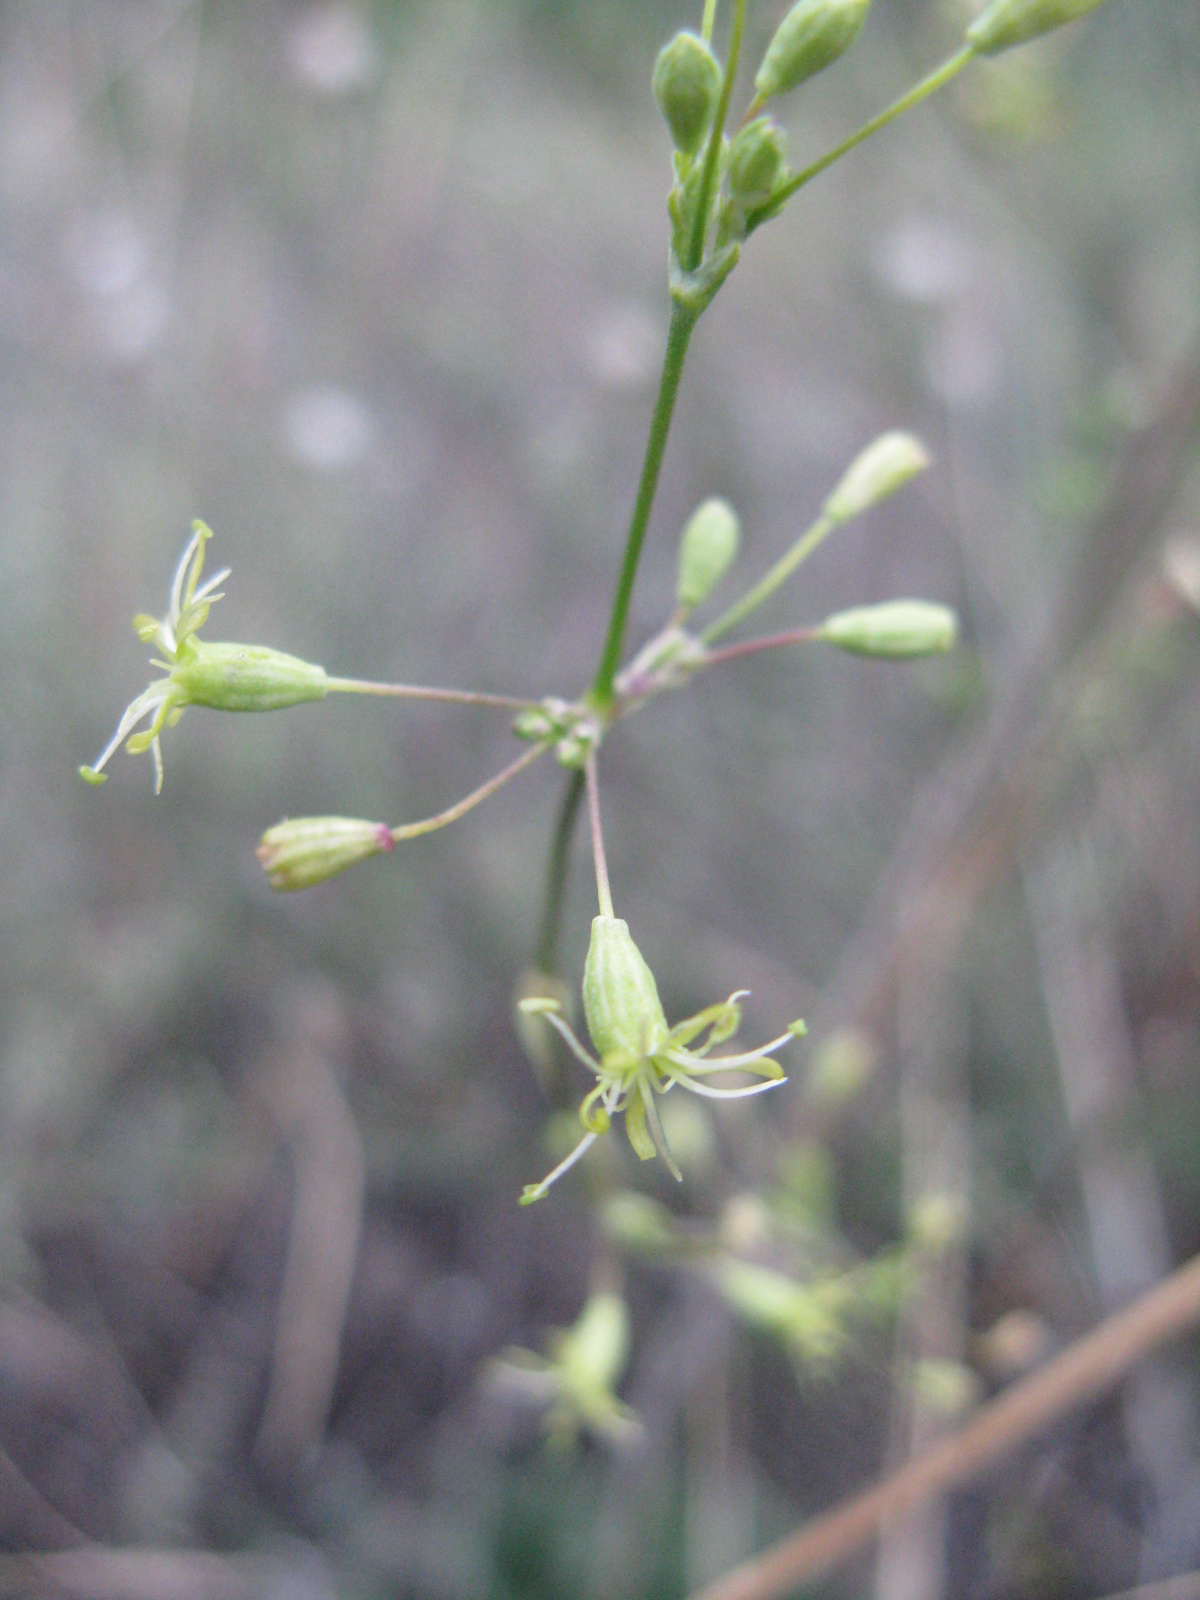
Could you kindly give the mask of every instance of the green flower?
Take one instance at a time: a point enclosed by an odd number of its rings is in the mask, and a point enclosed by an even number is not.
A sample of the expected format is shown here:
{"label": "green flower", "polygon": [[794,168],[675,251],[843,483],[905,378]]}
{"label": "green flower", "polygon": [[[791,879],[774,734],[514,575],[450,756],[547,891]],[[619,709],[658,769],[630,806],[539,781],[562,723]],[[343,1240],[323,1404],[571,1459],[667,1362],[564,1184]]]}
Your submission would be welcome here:
{"label": "green flower", "polygon": [[[122,742],[132,755],[151,750],[154,760],[156,793],[161,792],[163,777],[160,736],[164,728],[176,726],[186,707],[193,704],[234,711],[267,711],[325,697],[329,685],[323,668],[266,647],[231,643],[205,643],[196,636],[215,601],[224,597],[215,590],[230,573],[227,567],[200,585],[206,543],[213,533],[198,520],[173,577],[166,616],[160,620],[141,613],[134,618],[133,627],[142,642],[154,646],[165,659],[151,658],[168,676],[155,680],[127,706],[114,735],[93,766],[80,766],[80,776],[91,785],[106,782],[105,766]],[[149,726],[133,732],[149,718]]]}
{"label": "green flower", "polygon": [[[717,1100],[741,1099],[764,1091],[785,1080],[773,1054],[805,1030],[803,1022],[793,1022],[782,1036],[751,1052],[714,1056],[709,1052],[734,1036],[741,1022],[741,1001],[748,991],[739,991],[670,1028],[667,1024],[652,972],[637,949],[624,920],[602,914],[593,920],[591,941],[584,971],[583,998],[588,1027],[599,1060],[587,1051],[560,1015],[556,1000],[534,996],[520,1003],[525,1013],[543,1015],[598,1081],[581,1103],[579,1117],[587,1132],[573,1152],[539,1183],[526,1186],[520,1203],[538,1201],[610,1126],[614,1117],[623,1113],[629,1142],[643,1161],[658,1154],[678,1181],[682,1176],[666,1144],[654,1099],[677,1086],[701,1097]],[[734,1088],[717,1088],[704,1079],[729,1071],[750,1073],[767,1081]]]}
{"label": "green flower", "polygon": [[578,1321],[569,1329],[555,1329],[549,1334],[547,1358],[522,1348],[510,1347],[489,1364],[488,1375],[493,1385],[512,1391],[546,1407],[543,1424],[551,1443],[561,1448],[571,1445],[583,1429],[619,1448],[634,1448],[643,1438],[643,1426],[636,1412],[617,1398],[614,1391],[627,1365],[629,1346],[629,1314],[623,1298],[612,1291],[601,1291],[590,1296]]}

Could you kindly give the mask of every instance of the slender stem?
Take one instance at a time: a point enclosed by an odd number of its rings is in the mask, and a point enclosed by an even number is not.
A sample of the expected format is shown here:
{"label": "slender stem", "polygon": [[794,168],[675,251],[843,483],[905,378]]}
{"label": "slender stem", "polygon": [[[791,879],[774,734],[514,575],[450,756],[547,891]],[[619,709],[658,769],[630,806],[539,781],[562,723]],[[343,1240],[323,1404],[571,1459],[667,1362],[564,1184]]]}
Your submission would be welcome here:
{"label": "slender stem", "polygon": [[744,641],[709,654],[704,661],[705,668],[769,650],[813,641],[819,637],[819,629],[809,627],[779,633]]}
{"label": "slender stem", "polygon": [[549,741],[528,748],[519,757],[475,790],[443,812],[415,822],[398,826],[390,830],[392,841],[397,842],[418,837],[446,826],[468,812],[508,782],[549,748]]}
{"label": "slender stem", "polygon": [[774,193],[766,204],[749,215],[747,222],[748,233],[777,212],[786,200],[835,162],[905,112],[915,107],[946,84],[972,60],[976,53],[974,47],[968,44],[948,59],[901,97],[812,164],[794,175]]}
{"label": "slender stem", "polygon": [[547,865],[541,926],[538,940],[536,964],[541,972],[553,975],[557,967],[557,951],[565,887],[568,869],[571,842],[585,783],[583,771],[573,772],[564,790],[555,832]]}
{"label": "slender stem", "polygon": [[589,813],[600,914],[611,919],[615,915],[611,896],[601,823],[595,751],[587,756],[585,768]]}
{"label": "slender stem", "polygon": [[329,692],[340,692],[494,707],[512,710],[524,710],[534,703],[529,700],[487,693],[402,684],[386,683],[330,676],[325,682]]}
{"label": "slender stem", "polygon": [[820,544],[836,524],[830,517],[822,515],[784,556],[768,572],[760,582],[724,613],[700,635],[702,642],[708,644],[728,631],[764,602]]}
{"label": "slender stem", "polygon": [[709,204],[720,156],[722,140],[739,59],[746,0],[735,0],[734,13],[727,62],[724,70],[721,91],[706,148],[694,223],[686,260],[681,264],[686,272],[694,272],[702,261],[709,218]]}
{"label": "slender stem", "polygon": [[717,0],[705,0],[705,4],[701,32],[701,36],[706,43],[711,44],[717,8]]}
{"label": "slender stem", "polygon": [[606,639],[591,693],[592,701],[601,712],[607,709],[613,700],[613,682],[620,659],[629,607],[642,545],[653,502],[689,341],[697,316],[677,303],[672,311],[660,385],[649,434],[644,462],[632,515]]}
{"label": "slender stem", "polygon": [[1200,1322],[1200,1255],[1034,1372],[979,1409],[969,1424],[858,1497],[810,1520],[793,1534],[702,1590],[693,1600],[773,1600],[817,1581],[871,1541],[886,1522],[971,1479],[986,1465],[1038,1433],[1058,1417],[1102,1393],[1161,1344],[1184,1333]]}

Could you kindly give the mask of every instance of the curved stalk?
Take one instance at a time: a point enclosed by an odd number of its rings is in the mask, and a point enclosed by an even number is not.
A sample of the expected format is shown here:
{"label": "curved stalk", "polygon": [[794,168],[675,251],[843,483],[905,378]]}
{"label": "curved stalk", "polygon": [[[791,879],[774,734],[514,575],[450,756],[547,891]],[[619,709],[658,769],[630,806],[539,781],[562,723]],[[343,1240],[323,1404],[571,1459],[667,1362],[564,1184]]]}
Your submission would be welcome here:
{"label": "curved stalk", "polygon": [[502,787],[549,748],[549,743],[545,742],[528,749],[519,757],[486,782],[444,811],[424,819],[392,828],[390,832],[393,842],[398,843],[442,828],[457,820]]}
{"label": "curved stalk", "polygon": [[973,45],[966,45],[894,102],[835,147],[783,184],[764,206],[751,213],[747,220],[747,234],[774,215],[791,196],[842,157],[902,114],[918,105],[948,82],[976,56]]}
{"label": "curved stalk", "polygon": [[329,692],[355,693],[385,697],[455,703],[513,710],[526,710],[534,703],[529,700],[483,692],[468,691],[337,677],[327,677],[325,686]]}
{"label": "curved stalk", "polygon": [[832,518],[822,515],[797,542],[768,572],[755,586],[729,608],[700,635],[701,641],[707,645],[727,632],[768,599],[827,536],[836,524]]}

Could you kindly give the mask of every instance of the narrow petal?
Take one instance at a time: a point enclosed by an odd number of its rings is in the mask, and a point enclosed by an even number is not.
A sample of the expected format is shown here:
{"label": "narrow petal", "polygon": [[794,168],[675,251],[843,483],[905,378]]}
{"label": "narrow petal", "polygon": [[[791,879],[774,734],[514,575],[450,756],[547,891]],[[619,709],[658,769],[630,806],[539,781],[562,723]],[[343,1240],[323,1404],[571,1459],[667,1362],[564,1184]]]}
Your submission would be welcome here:
{"label": "narrow petal", "polygon": [[733,1100],[747,1098],[778,1087],[788,1080],[780,1078],[732,1089],[716,1089],[711,1086],[692,1081],[686,1073],[672,1070],[671,1079],[682,1088],[701,1097],[717,1100]]}
{"label": "narrow petal", "polygon": [[567,1023],[559,1016],[553,1012],[548,1011],[543,1013],[547,1022],[559,1033],[575,1056],[595,1074],[601,1075],[601,1067],[582,1046]]}
{"label": "narrow petal", "polygon": [[226,567],[215,574],[198,587],[192,597],[192,603],[197,603],[205,599],[212,601],[225,597],[212,593],[231,573],[232,568]]}
{"label": "narrow petal", "polygon": [[748,1060],[728,1057],[704,1059],[687,1052],[667,1050],[661,1053],[660,1059],[669,1064],[665,1070],[677,1070],[688,1076],[707,1076],[728,1071],[747,1072],[775,1080],[781,1079],[784,1075],[782,1067],[771,1057],[756,1057]]}
{"label": "narrow petal", "polygon": [[148,715],[159,708],[166,692],[165,685],[158,690],[152,685],[128,705],[122,716],[115,733],[93,766],[81,770],[87,781],[94,783],[99,779],[104,767],[116,750],[137,725]]}
{"label": "narrow petal", "polygon": [[654,1102],[653,1092],[647,1078],[642,1075],[639,1079],[639,1086],[649,1128],[656,1150],[676,1180],[682,1183],[682,1174],[668,1146]]}
{"label": "narrow petal", "polygon": [[171,585],[167,621],[168,626],[172,627],[179,617],[183,602],[183,587],[189,564],[198,544],[202,545],[202,534],[197,526],[183,553],[175,571]]}

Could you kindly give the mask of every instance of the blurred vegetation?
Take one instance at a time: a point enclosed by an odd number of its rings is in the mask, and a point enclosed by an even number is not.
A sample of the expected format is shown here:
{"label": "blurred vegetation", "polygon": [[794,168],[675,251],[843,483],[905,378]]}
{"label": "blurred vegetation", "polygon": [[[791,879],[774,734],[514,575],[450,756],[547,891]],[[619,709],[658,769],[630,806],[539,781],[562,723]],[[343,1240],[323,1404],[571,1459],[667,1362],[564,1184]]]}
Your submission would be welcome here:
{"label": "blurred vegetation", "polygon": [[[1048,718],[1035,761],[996,760],[1030,804],[948,950],[898,940],[900,974],[886,1007],[842,1004],[860,931],[914,826],[948,801],[937,775],[984,744],[1066,586],[1082,594],[1114,481],[1200,331],[1200,14],[1193,0],[1113,0],[1076,30],[984,66],[818,182],[752,247],[697,334],[634,604],[634,647],[672,606],[676,533],[702,497],[725,495],[743,517],[743,570],[760,571],[799,533],[856,449],[886,426],[911,427],[931,444],[935,471],[828,545],[771,613],[780,628],[901,592],[954,604],[968,636],[959,655],[908,669],[803,653],[744,663],[627,723],[606,749],[606,830],[614,888],[676,1018],[744,981],[757,1038],[802,1012],[820,1021],[782,1109],[739,1105],[667,1131],[691,1152],[681,1190],[614,1141],[542,1207],[518,1210],[580,1088],[565,1059],[539,1080],[511,1025],[513,989],[531,959],[559,776],[538,768],[466,821],[299,897],[272,898],[252,851],[282,815],[337,811],[400,822],[440,808],[509,758],[506,717],[480,710],[321,704],[253,720],[192,711],[170,740],[163,796],[123,757],[100,794],[76,781],[145,675],[130,615],[157,608],[194,515],[216,529],[212,561],[233,566],[220,630],[319,660],[332,672],[528,693],[581,690],[598,654],[665,332],[668,148],[647,88],[657,44],[694,12],[664,0],[472,0],[371,6],[11,0],[0,17],[0,1540],[9,1553],[99,1543],[172,1554],[166,1572],[206,1593],[184,1558],[216,1551],[229,1585],[325,1596],[681,1596],[919,1447],[968,1405],[1200,1247],[1200,483],[1193,469],[1165,515],[1115,541],[1130,573],[1069,663],[1050,659],[1031,696]],[[827,1592],[950,1595],[1095,1595],[1200,1564],[1194,1343],[950,1502],[916,1567],[860,1561]],[[575,1324],[598,1275],[623,1285],[633,1353],[618,1392],[646,1426],[640,1452],[545,1452],[536,1415],[480,1384],[489,1357]],[[970,7],[952,0],[877,0],[859,47],[786,112],[794,159],[825,149],[955,41]],[[958,1220],[823,1368],[721,1289],[716,1256],[809,1284],[899,1259],[931,1194]],[[592,904],[582,844],[568,892],[563,972],[577,986]],[[640,1245],[613,1223],[613,1199],[635,1188],[667,1210],[636,1212]],[[752,61],[782,6],[753,6]],[[859,1056],[817,1054],[849,1022]]]}

